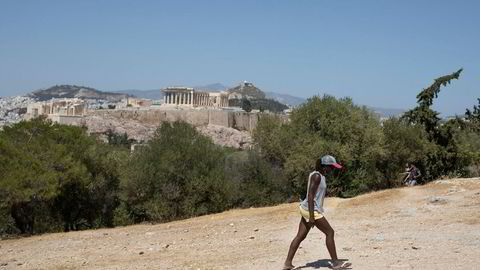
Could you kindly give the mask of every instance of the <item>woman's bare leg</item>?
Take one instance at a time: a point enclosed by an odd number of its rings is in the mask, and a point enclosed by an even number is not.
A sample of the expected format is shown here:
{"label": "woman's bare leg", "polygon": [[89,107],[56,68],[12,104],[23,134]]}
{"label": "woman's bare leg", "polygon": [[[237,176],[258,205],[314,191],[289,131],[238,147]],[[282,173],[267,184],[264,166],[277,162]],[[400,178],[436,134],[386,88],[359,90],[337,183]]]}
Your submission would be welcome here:
{"label": "woman's bare leg", "polygon": [[300,221],[298,231],[296,237],[292,240],[287,257],[284,264],[284,268],[282,269],[293,269],[294,267],[292,263],[293,258],[301,242],[304,240],[308,233],[310,229],[306,220],[302,217]]}
{"label": "woman's bare leg", "polygon": [[334,236],[334,231],[332,227],[330,225],[325,217],[323,217],[320,219],[315,220],[315,226],[326,235],[326,245],[329,253],[333,262],[332,263],[333,269],[343,269],[343,268],[351,266],[351,263],[345,263],[341,261],[339,261],[337,256],[335,243]]}
{"label": "woman's bare leg", "polygon": [[333,229],[328,222],[324,216],[320,219],[315,220],[315,226],[326,235],[326,245],[329,253],[331,257],[334,261],[338,260],[336,250],[334,238],[334,231]]}

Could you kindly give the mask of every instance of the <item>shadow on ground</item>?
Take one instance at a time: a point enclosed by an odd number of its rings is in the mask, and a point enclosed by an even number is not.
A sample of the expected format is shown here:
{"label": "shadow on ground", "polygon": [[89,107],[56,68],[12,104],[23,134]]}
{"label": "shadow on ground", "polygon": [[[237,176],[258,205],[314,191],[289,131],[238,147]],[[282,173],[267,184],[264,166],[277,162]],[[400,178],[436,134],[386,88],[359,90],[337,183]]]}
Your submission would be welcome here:
{"label": "shadow on ground", "polygon": [[[321,259],[314,262],[310,262],[305,264],[305,265],[294,268],[294,270],[301,269],[311,268],[315,269],[324,268],[331,268],[331,260],[327,259]],[[347,259],[340,259],[340,261],[347,261]],[[351,269],[350,267],[348,268],[342,268],[345,269]]]}

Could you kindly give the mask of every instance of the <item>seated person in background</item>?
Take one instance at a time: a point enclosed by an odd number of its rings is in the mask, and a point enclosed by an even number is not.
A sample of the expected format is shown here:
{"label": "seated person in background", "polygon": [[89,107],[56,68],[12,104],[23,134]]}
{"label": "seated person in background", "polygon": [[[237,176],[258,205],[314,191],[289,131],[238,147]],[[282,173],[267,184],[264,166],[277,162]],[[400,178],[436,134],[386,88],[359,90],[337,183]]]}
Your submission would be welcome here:
{"label": "seated person in background", "polygon": [[408,186],[413,186],[417,184],[417,180],[421,175],[421,173],[419,169],[412,163],[410,163],[406,170],[406,174],[407,174],[404,180],[404,183]]}

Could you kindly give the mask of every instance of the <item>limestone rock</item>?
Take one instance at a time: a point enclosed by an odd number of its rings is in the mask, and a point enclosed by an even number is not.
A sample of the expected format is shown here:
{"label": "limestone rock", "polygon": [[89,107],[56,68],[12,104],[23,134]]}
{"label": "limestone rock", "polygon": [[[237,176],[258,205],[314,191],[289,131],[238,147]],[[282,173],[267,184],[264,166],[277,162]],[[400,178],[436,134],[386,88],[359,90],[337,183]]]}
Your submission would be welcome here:
{"label": "limestone rock", "polygon": [[203,134],[211,138],[215,144],[234,148],[239,149],[248,149],[252,147],[252,138],[249,132],[245,131],[241,131],[231,128],[215,125],[209,125],[197,127],[197,130]]}

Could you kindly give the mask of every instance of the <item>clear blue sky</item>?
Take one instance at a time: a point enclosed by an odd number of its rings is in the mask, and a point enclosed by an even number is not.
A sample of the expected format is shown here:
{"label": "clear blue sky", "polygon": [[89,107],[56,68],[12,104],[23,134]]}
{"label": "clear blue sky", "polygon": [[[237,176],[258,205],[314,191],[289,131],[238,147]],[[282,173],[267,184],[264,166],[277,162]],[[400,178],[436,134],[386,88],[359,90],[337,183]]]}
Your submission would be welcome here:
{"label": "clear blue sky", "polygon": [[415,105],[417,92],[432,83],[434,78],[464,68],[461,78],[442,90],[434,108],[445,115],[465,113],[465,108],[473,106],[480,95],[480,1],[412,1],[264,0],[118,1],[68,1],[0,0],[0,96],[16,95],[57,84],[75,84],[93,87],[102,90],[141,89],[154,89],[172,85],[201,85],[218,82],[232,86],[244,80],[251,81],[261,89],[303,97],[327,93],[338,97],[349,96],[358,104],[395,108],[410,108]]}

